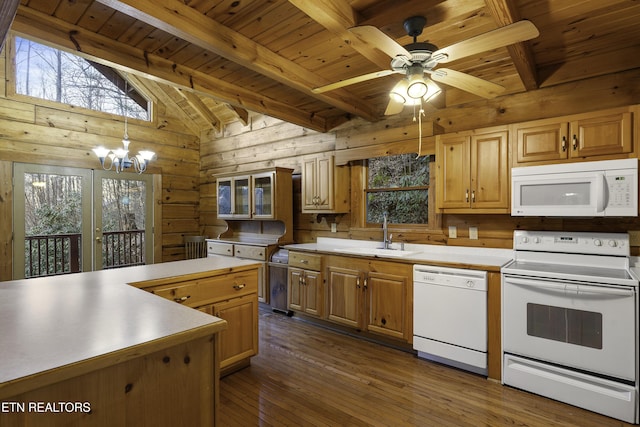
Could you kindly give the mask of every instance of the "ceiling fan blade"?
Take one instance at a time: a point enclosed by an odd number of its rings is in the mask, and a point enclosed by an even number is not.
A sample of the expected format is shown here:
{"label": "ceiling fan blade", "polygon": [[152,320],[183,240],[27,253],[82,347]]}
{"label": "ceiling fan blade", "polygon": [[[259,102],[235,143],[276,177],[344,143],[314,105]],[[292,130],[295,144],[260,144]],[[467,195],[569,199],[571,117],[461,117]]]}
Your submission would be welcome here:
{"label": "ceiling fan blade", "polygon": [[398,71],[390,70],[383,70],[381,71],[375,72],[362,75],[347,79],[334,83],[320,87],[312,89],[312,93],[322,93],[340,88],[346,86],[389,75],[399,73]]}
{"label": "ceiling fan blade", "polygon": [[358,26],[347,29],[349,32],[355,36],[358,40],[372,48],[375,48],[387,54],[389,57],[394,58],[397,56],[402,55],[409,59],[412,57],[411,53],[376,27],[366,25],[368,26]]}
{"label": "ceiling fan blade", "polygon": [[399,113],[403,111],[404,106],[404,102],[400,102],[392,97],[390,97],[390,99],[386,109],[384,113],[384,115],[394,115]]}
{"label": "ceiling fan blade", "polygon": [[488,99],[498,96],[504,89],[502,86],[464,73],[449,69],[443,68],[439,68],[439,69],[432,71],[430,77],[435,81],[443,83],[463,90]]}
{"label": "ceiling fan blade", "polygon": [[535,38],[539,35],[539,31],[533,23],[527,20],[523,20],[488,32],[454,44],[436,51],[431,56],[438,58],[438,63],[447,63],[462,58]]}

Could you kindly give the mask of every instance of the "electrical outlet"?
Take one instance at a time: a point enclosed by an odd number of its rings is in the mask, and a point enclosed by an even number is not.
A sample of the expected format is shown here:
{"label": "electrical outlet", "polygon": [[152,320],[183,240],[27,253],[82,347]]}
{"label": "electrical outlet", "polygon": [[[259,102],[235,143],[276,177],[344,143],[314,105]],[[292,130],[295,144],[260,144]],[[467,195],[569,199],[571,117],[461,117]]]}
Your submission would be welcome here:
{"label": "electrical outlet", "polygon": [[337,224],[335,223],[331,223],[331,231],[332,233],[336,233],[337,231]]}
{"label": "electrical outlet", "polygon": [[477,240],[478,238],[478,228],[474,226],[470,226],[472,227],[469,227],[469,239],[473,240]]}
{"label": "electrical outlet", "polygon": [[638,230],[634,230],[632,231],[628,231],[630,242],[630,246],[640,246],[640,231]]}
{"label": "electrical outlet", "polygon": [[449,226],[449,238],[453,239],[456,238],[457,238],[457,227],[455,226]]}

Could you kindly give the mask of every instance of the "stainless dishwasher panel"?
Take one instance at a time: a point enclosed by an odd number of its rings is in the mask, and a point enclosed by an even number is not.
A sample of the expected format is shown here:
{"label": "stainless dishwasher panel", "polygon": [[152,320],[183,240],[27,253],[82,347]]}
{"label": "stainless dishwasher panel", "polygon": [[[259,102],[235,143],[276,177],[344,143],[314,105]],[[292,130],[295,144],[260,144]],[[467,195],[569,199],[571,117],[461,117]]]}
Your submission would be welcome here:
{"label": "stainless dishwasher panel", "polygon": [[481,374],[486,375],[487,371],[487,273],[483,271],[416,265],[414,269],[414,349],[418,351],[418,356]]}

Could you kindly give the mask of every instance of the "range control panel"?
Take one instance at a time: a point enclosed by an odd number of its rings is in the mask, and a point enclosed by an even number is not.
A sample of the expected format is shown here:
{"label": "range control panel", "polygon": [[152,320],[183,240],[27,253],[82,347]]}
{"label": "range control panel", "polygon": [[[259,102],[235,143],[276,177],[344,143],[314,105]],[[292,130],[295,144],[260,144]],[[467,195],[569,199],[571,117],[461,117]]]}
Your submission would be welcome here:
{"label": "range control panel", "polygon": [[547,252],[622,256],[630,256],[629,234],[625,233],[603,233],[548,231],[532,231],[516,230],[514,233],[514,250],[521,250]]}

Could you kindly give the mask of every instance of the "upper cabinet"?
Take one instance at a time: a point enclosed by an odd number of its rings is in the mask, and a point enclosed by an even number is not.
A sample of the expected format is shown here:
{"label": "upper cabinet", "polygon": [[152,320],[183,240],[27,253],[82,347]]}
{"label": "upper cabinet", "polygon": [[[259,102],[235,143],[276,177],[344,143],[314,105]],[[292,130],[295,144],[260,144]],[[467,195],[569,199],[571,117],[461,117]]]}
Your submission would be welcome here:
{"label": "upper cabinet", "polygon": [[302,213],[343,213],[349,211],[349,168],[346,166],[336,166],[334,156],[320,156],[303,157],[302,166]]}
{"label": "upper cabinet", "polygon": [[226,175],[217,177],[217,217],[223,219],[261,219],[272,220],[291,216],[292,198],[292,169],[275,168],[241,175]]}
{"label": "upper cabinet", "polygon": [[634,118],[633,107],[619,108],[558,118],[541,120],[513,125],[514,145],[514,166],[531,164],[552,163],[577,159],[583,159],[596,160],[602,158],[628,157],[635,149],[632,138],[633,132]]}
{"label": "upper cabinet", "polygon": [[509,174],[508,133],[505,127],[495,128],[436,136],[436,208],[442,212],[453,213],[509,213]]}

